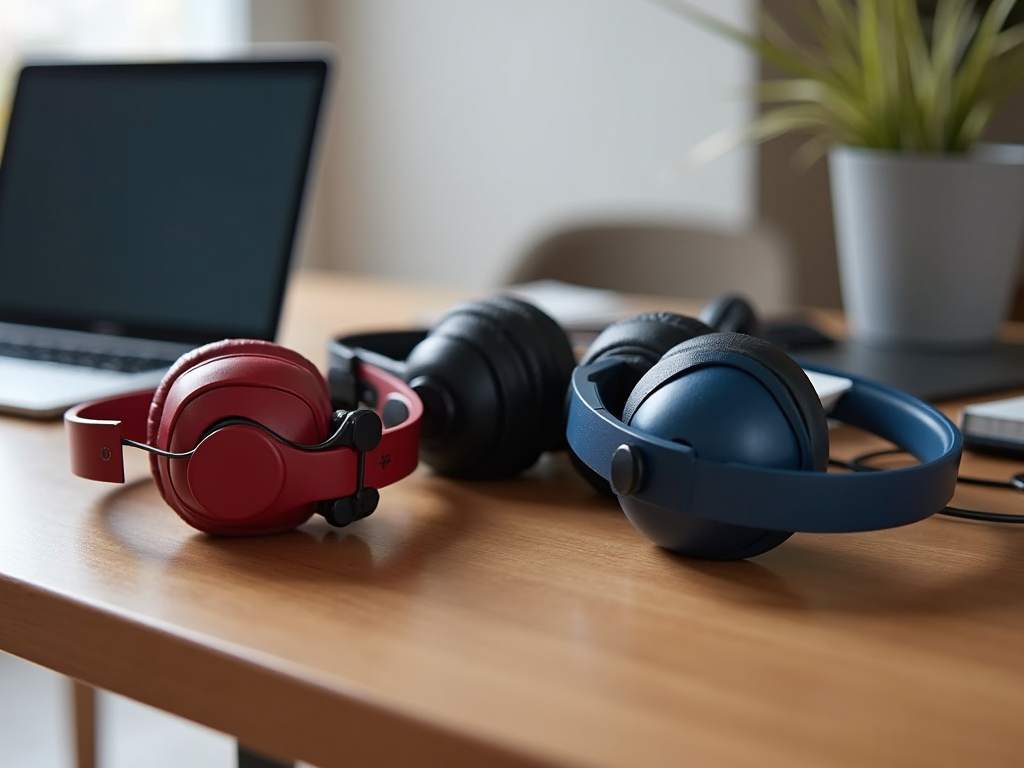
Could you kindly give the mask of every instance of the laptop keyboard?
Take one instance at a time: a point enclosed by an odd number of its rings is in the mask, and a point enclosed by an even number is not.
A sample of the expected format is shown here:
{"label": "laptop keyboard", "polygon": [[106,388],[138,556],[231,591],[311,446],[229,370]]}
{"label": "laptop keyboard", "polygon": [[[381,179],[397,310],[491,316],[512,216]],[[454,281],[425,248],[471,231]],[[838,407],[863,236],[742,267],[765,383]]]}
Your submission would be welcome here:
{"label": "laptop keyboard", "polygon": [[0,341],[0,356],[50,362],[129,373],[134,373],[169,367],[177,358],[168,359],[155,357],[141,357],[132,355],[64,348],[58,348],[29,344]]}

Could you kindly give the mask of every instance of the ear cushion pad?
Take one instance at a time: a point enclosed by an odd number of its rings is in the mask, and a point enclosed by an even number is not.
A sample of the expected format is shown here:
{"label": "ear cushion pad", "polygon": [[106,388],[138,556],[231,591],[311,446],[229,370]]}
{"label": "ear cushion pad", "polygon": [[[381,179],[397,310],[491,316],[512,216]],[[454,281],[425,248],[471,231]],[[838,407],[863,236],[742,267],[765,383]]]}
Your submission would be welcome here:
{"label": "ear cushion pad", "polygon": [[[651,312],[610,324],[592,343],[579,364],[584,365],[609,357],[621,358],[626,362],[628,369],[607,393],[605,405],[612,414],[618,416],[628,396],[640,378],[668,351],[679,344],[701,335],[713,333],[713,329],[696,319],[670,312]],[[614,495],[607,481],[581,461],[571,450],[570,459],[579,474],[598,492],[609,497]]]}
{"label": "ear cushion pad", "polygon": [[646,369],[655,364],[669,349],[693,337],[713,332],[713,329],[697,319],[669,312],[651,312],[611,324],[590,345],[580,364],[585,365],[609,356],[632,358]]}
{"label": "ear cushion pad", "polygon": [[641,377],[671,349],[681,343],[705,334],[713,333],[713,329],[693,318],[668,312],[653,312],[617,322],[607,327],[592,343],[580,363],[586,365],[608,357],[622,358],[629,366],[629,374],[621,377],[605,403],[611,413],[618,416],[627,397]]}
{"label": "ear cushion pad", "polygon": [[508,296],[497,296],[457,308],[455,312],[472,312],[488,318],[501,326],[504,332],[508,333],[522,353],[522,361],[527,366],[532,390],[542,398],[550,392],[552,386],[570,377],[575,361],[571,346],[564,332],[552,318],[531,304]]}
{"label": "ear cushion pad", "polygon": [[513,336],[522,350],[529,373],[529,382],[536,404],[542,449],[551,450],[564,445],[565,434],[564,394],[567,390],[576,362],[571,344],[562,328],[549,316],[534,305],[509,296],[496,296],[480,303],[481,311],[492,316],[498,322],[509,323],[514,330]]}
{"label": "ear cushion pad", "polygon": [[[564,435],[564,397],[575,361],[568,339],[556,323],[537,308],[512,297],[495,297],[488,300],[468,303],[455,308],[430,332],[431,340],[449,338],[470,346],[484,363],[495,380],[499,401],[488,411],[489,424],[473,424],[469,428],[477,431],[472,444],[490,446],[483,453],[458,451],[458,437],[441,447],[445,457],[437,456],[435,463],[451,476],[476,478],[513,476],[534,463],[542,450],[558,446]],[[474,388],[474,382],[461,381],[458,371],[449,371],[447,378],[453,387],[463,384]],[[415,351],[410,357],[409,378],[418,376],[420,364]],[[443,358],[434,358],[429,364],[436,376],[438,364],[446,368]],[[430,463],[432,450],[427,450],[424,458]]]}
{"label": "ear cushion pad", "polygon": [[695,368],[712,365],[729,365],[730,355],[739,355],[756,363],[748,372],[754,372],[767,386],[777,381],[782,387],[768,386],[769,390],[782,392],[783,402],[778,403],[784,412],[796,414],[789,420],[800,442],[806,441],[804,467],[814,471],[825,471],[828,463],[829,445],[827,421],[818,396],[806,375],[797,363],[784,352],[768,342],[742,334],[728,333],[715,333],[695,338],[672,349],[639,381],[628,399],[623,410],[622,420],[629,424],[639,407],[650,395],[664,384]]}
{"label": "ear cushion pad", "polygon": [[727,294],[712,300],[703,306],[697,318],[719,332],[734,332],[757,336],[759,331],[759,320],[753,307],[747,299],[739,295]]}
{"label": "ear cushion pad", "polygon": [[[295,393],[310,402],[316,411],[325,415],[325,420],[330,411],[330,400],[325,381],[316,367],[301,354],[267,341],[258,340],[228,339],[199,347],[178,359],[165,375],[155,391],[150,408],[147,424],[147,443],[166,450],[169,445],[160,445],[160,435],[167,398],[174,385],[184,373],[203,363],[220,357],[249,354],[272,360],[277,359],[305,370],[310,376],[302,378],[301,391]],[[150,454],[151,471],[164,500],[181,515],[182,513],[173,494],[167,486],[157,455]]]}

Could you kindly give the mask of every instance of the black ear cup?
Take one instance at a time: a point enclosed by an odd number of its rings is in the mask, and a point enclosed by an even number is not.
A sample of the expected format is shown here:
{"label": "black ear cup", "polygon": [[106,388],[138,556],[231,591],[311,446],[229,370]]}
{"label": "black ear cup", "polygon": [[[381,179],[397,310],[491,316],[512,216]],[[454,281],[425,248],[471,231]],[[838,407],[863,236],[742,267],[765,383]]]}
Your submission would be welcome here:
{"label": "black ear cup", "polygon": [[[584,365],[611,357],[624,360],[626,370],[616,380],[614,389],[609,392],[605,404],[614,415],[619,415],[630,393],[638,381],[668,351],[679,344],[695,337],[713,332],[712,328],[693,318],[669,312],[655,312],[616,322],[606,328],[592,343],[580,363]],[[583,478],[602,494],[609,496],[614,495],[607,481],[583,463],[574,453],[570,451],[572,463]]]}
{"label": "black ear cup", "polygon": [[406,361],[406,379],[423,400],[426,414],[421,437],[421,458],[437,471],[448,476],[468,479],[511,477],[531,466],[543,451],[563,446],[565,428],[564,397],[575,362],[570,343],[561,328],[545,313],[525,302],[509,297],[498,297],[460,305],[447,314],[414,349]]}
{"label": "black ear cup", "polygon": [[697,318],[719,332],[730,332],[756,336],[760,336],[760,324],[755,310],[750,302],[742,296],[731,294],[727,294],[718,297],[704,304]]}
{"label": "black ear cup", "polygon": [[605,404],[615,415],[619,415],[627,397],[641,377],[671,349],[682,342],[704,334],[712,333],[713,329],[702,322],[693,318],[669,312],[653,312],[613,323],[602,332],[589,347],[579,364],[584,365],[611,357],[623,360],[628,366],[628,375],[622,376],[619,385],[620,392],[615,392]]}
{"label": "black ear cup", "polygon": [[[789,356],[767,342],[741,334],[718,333],[698,337],[674,347],[640,379],[623,408],[622,421],[655,436],[692,446],[699,459],[803,471],[826,471],[828,459],[828,431],[824,410],[807,376]],[[680,522],[681,513],[673,517],[673,526],[664,526],[665,511],[631,497],[620,497],[621,505],[634,526],[659,545],[691,556],[715,559],[740,559],[763,553],[790,537],[790,533],[719,523],[695,510]]]}

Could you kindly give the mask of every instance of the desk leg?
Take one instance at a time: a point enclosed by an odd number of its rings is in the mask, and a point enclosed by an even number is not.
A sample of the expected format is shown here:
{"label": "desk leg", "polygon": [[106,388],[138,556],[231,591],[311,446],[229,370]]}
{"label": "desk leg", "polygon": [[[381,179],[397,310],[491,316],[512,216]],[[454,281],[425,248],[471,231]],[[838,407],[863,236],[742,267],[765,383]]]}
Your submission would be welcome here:
{"label": "desk leg", "polygon": [[[72,680],[76,757],[76,768],[96,768],[96,692],[94,688],[76,680]],[[237,760],[238,768],[294,768],[294,763],[282,763],[252,751],[237,743]]]}
{"label": "desk leg", "polygon": [[245,747],[241,743],[237,743],[237,764],[238,768],[294,768],[294,762],[282,763],[252,751]]}
{"label": "desk leg", "polygon": [[94,688],[76,680],[72,680],[73,707],[75,736],[76,768],[96,768],[96,692]]}

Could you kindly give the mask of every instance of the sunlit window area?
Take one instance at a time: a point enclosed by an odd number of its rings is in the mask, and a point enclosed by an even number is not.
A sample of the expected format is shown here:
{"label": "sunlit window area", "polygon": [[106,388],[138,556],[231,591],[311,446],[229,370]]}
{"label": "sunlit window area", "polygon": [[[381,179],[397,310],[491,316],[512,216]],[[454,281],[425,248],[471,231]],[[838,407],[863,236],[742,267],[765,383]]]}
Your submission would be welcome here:
{"label": "sunlit window area", "polygon": [[214,55],[242,44],[248,40],[248,3],[243,0],[0,0],[0,102],[4,124],[15,71],[26,57],[144,58],[183,55]]}

